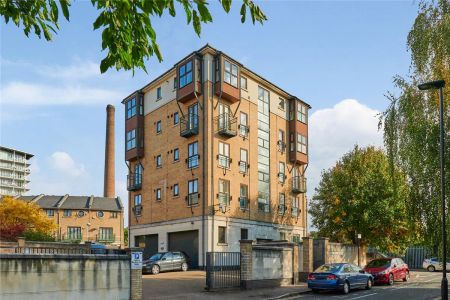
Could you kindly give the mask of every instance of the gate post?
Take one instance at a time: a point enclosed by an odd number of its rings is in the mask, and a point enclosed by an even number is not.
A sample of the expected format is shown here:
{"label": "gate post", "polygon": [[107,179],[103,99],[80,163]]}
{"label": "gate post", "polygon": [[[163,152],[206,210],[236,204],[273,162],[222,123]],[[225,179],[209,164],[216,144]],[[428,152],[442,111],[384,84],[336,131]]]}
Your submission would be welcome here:
{"label": "gate post", "polygon": [[293,246],[292,256],[292,260],[293,268],[292,267],[293,277],[292,284],[297,284],[299,281],[299,246],[296,242]]}
{"label": "gate post", "polygon": [[[130,300],[142,300],[142,248],[129,248],[130,258]],[[138,257],[140,254],[140,260]]]}
{"label": "gate post", "polygon": [[303,269],[301,273],[300,271],[299,277],[300,280],[306,282],[308,274],[313,271],[313,239],[310,237],[303,237],[302,240],[303,245],[302,249],[303,263]]}
{"label": "gate post", "polygon": [[252,260],[252,247],[253,241],[251,240],[240,240],[240,252],[241,278],[241,288],[243,289],[247,289],[252,278],[252,269],[253,265]]}

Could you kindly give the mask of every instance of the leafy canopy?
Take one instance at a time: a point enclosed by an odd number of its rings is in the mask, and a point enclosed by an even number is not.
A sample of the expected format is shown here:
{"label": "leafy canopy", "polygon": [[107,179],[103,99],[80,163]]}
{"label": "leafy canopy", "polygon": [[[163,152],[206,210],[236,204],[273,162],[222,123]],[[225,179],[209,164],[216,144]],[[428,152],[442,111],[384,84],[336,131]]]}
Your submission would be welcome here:
{"label": "leafy canopy", "polygon": [[0,232],[1,238],[5,238],[13,240],[27,232],[30,236],[34,234],[35,235],[50,235],[56,227],[55,222],[47,217],[43,210],[36,204],[27,202],[21,200],[17,200],[9,196],[5,196],[0,202]]}
{"label": "leafy canopy", "polygon": [[312,219],[312,223],[318,230],[317,235],[329,237],[332,241],[341,242],[356,242],[357,233],[362,235],[361,243],[391,252],[402,252],[410,241],[411,233],[408,227],[408,219],[406,207],[407,196],[409,191],[404,174],[396,168],[391,169],[387,158],[383,151],[372,147],[360,148],[356,145],[353,150],[346,154],[330,169],[322,173],[322,178],[310,205],[310,212]]}
{"label": "leafy canopy", "polygon": [[[133,70],[140,68],[146,72],[145,61],[155,55],[161,62],[163,58],[157,42],[157,36],[150,20],[156,17],[163,17],[166,12],[172,17],[176,16],[177,8],[181,7],[185,12],[187,24],[191,24],[199,37],[201,33],[201,23],[212,23],[213,19],[206,0],[91,0],[92,5],[100,12],[93,25],[94,30],[102,29],[102,49],[107,51],[106,57],[101,61],[100,69],[103,74],[110,68]],[[52,33],[58,33],[60,10],[65,18],[69,22],[69,16],[70,0],[38,0],[24,1],[0,0],[0,13],[7,24],[11,19],[16,26],[22,27],[26,36],[32,32],[41,39],[42,34],[47,41],[52,40]],[[245,23],[249,10],[252,23],[258,22],[262,24],[267,18],[261,9],[252,0],[243,0],[240,10],[241,22]],[[229,13],[233,0],[218,0],[225,12]]]}

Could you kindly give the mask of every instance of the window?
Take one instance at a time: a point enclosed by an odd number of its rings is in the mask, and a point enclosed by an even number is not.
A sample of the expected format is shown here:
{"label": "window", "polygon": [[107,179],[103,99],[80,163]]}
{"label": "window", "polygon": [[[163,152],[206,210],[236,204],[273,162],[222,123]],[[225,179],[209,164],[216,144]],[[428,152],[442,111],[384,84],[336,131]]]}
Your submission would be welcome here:
{"label": "window", "polygon": [[226,244],[226,227],[220,226],[218,228],[218,243],[221,244]]}
{"label": "window", "polygon": [[135,195],[134,198],[134,205],[136,206],[141,205],[142,201],[142,198],[140,194],[139,195]]}
{"label": "window", "polygon": [[298,215],[298,197],[293,197],[292,200],[292,206],[291,211],[292,209],[292,215],[293,217],[297,217]]}
{"label": "window", "polygon": [[85,216],[85,212],[81,210],[79,212],[78,210],[77,216],[81,218],[81,217]]}
{"label": "window", "polygon": [[82,240],[81,227],[70,227],[70,225],[67,229],[67,234],[66,239],[71,240]]}
{"label": "window", "polygon": [[299,102],[297,104],[297,120],[303,123],[307,123],[307,107]]}
{"label": "window", "polygon": [[72,211],[70,210],[64,210],[63,215],[65,217],[70,217],[72,215]]}
{"label": "window", "polygon": [[219,162],[219,166],[225,168],[229,168],[230,166],[229,148],[230,148],[229,144],[223,143],[224,142],[219,142],[219,153],[218,158]]}
{"label": "window", "polygon": [[173,196],[179,196],[179,187],[178,183],[176,184],[174,184],[173,187]]}
{"label": "window", "polygon": [[286,240],[286,232],[280,232],[280,240],[284,240],[282,241]]}
{"label": "window", "polygon": [[46,210],[47,216],[52,217],[54,216],[54,210],[48,209],[50,210]]}
{"label": "window", "polygon": [[187,160],[188,168],[191,169],[198,166],[199,165],[198,148],[198,142],[195,142],[188,145],[188,156]]}
{"label": "window", "polygon": [[130,100],[126,103],[127,117],[127,119],[129,119],[134,116],[136,115],[137,109],[137,103],[136,98],[134,98]]}
{"label": "window", "polygon": [[285,194],[284,193],[280,193],[279,196],[279,204],[278,209],[279,207],[279,213],[280,215],[284,215],[286,208],[285,198]]}
{"label": "window", "polygon": [[248,229],[245,228],[241,228],[241,235],[240,239],[243,240],[247,240],[248,238]]}
{"label": "window", "polygon": [[244,210],[247,209],[248,209],[248,186],[243,184],[241,184],[240,187],[240,209]]}
{"label": "window", "polygon": [[225,82],[237,88],[238,86],[238,81],[237,77],[238,73],[238,69],[236,65],[229,62],[230,61],[225,60],[224,63],[224,82]]}
{"label": "window", "polygon": [[300,235],[296,234],[292,235],[292,242],[296,243],[300,243],[301,241]]}
{"label": "window", "polygon": [[297,151],[302,153],[307,154],[307,137],[303,135],[299,134],[297,134]]}
{"label": "window", "polygon": [[189,206],[198,204],[198,180],[196,179],[194,180],[192,180],[188,181],[188,204]]}
{"label": "window", "polygon": [[160,120],[156,122],[156,132],[157,134],[161,133],[162,129],[161,126],[161,122]]}
{"label": "window", "polygon": [[221,204],[227,206],[229,205],[230,199],[230,184],[228,180],[219,179],[219,191],[218,196],[219,204]]}
{"label": "window", "polygon": [[127,151],[136,147],[136,129],[131,129],[133,130],[128,131],[126,137],[126,149]]}
{"label": "window", "polygon": [[156,167],[158,168],[162,167],[162,159],[161,155],[157,155],[156,160]]}
{"label": "window", "polygon": [[162,96],[161,95],[161,87],[158,87],[156,90],[156,101],[161,100]]}
{"label": "window", "polygon": [[177,87],[177,77],[174,77],[173,82],[173,89],[176,89]]}
{"label": "window", "polygon": [[159,201],[161,200],[161,188],[158,188],[155,190],[156,200]]}
{"label": "window", "polygon": [[294,120],[294,114],[295,108],[294,110],[295,104],[294,100],[290,100],[289,105],[289,120],[292,121]]}
{"label": "window", "polygon": [[135,171],[134,182],[135,186],[140,186],[142,183],[142,165],[139,163],[135,165]]}
{"label": "window", "polygon": [[240,154],[239,171],[241,173],[247,173],[248,165],[248,153],[246,149],[240,149]]}
{"label": "window", "polygon": [[101,241],[113,241],[114,239],[113,232],[113,228],[109,227],[100,227],[99,232],[99,236],[98,240]]}
{"label": "window", "polygon": [[102,218],[104,217],[104,212],[102,211],[97,211],[97,217]]}
{"label": "window", "polygon": [[295,151],[295,147],[294,134],[292,133],[290,133],[290,149],[291,153],[293,151]]}
{"label": "window", "polygon": [[280,152],[284,152],[286,146],[285,143],[285,132],[283,130],[279,129],[278,134],[278,142],[277,140],[278,149]]}
{"label": "window", "polygon": [[174,126],[179,124],[179,116],[178,112],[175,112],[174,115],[173,120],[173,124]]}
{"label": "window", "polygon": [[173,153],[173,157],[174,161],[179,161],[179,149],[177,148],[175,149],[174,149]]}
{"label": "window", "polygon": [[110,212],[110,218],[117,218],[118,217],[118,213],[116,212]]}
{"label": "window", "polygon": [[240,79],[241,89],[247,90],[247,78],[242,76],[241,77]]}
{"label": "window", "polygon": [[279,98],[279,103],[278,108],[284,111],[285,109],[285,100],[283,98]]}
{"label": "window", "polygon": [[285,181],[285,176],[286,178],[285,171],[285,163],[283,162],[279,162],[279,175],[278,173],[279,181],[280,183],[284,183]]}
{"label": "window", "polygon": [[240,115],[240,121],[239,132],[240,136],[245,137],[249,136],[248,135],[249,130],[248,125],[248,115],[245,113],[241,112]]}
{"label": "window", "polygon": [[182,88],[187,85],[191,83],[192,83],[192,61],[188,61],[186,64],[182,65],[179,69],[179,88]]}

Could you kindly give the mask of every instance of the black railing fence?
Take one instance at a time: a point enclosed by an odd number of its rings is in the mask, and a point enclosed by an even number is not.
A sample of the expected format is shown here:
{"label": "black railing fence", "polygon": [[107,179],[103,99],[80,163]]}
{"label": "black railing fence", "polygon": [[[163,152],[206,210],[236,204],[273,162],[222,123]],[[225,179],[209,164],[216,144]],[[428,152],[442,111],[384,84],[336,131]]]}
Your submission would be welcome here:
{"label": "black railing fence", "polygon": [[206,284],[208,290],[214,289],[229,288],[240,287],[241,279],[240,252],[206,252]]}

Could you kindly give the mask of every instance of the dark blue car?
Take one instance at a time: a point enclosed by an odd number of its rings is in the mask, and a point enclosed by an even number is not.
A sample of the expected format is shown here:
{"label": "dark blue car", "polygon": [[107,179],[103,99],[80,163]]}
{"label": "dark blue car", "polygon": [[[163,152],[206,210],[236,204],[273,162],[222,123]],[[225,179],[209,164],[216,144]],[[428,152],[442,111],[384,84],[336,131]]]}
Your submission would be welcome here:
{"label": "dark blue car", "polygon": [[321,290],[339,290],[346,294],[352,289],[360,288],[371,289],[373,284],[373,277],[371,274],[367,273],[359,267],[355,265],[347,263],[335,263],[331,264],[324,264],[308,275],[308,288],[312,289],[313,292],[317,292]]}

